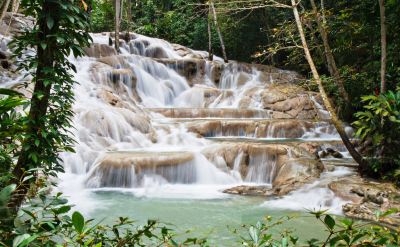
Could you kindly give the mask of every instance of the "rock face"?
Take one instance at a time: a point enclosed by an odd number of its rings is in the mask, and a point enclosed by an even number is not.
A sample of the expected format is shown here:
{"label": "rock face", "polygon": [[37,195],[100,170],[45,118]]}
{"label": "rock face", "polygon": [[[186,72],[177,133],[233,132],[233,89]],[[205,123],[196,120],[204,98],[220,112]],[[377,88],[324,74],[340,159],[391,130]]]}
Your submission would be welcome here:
{"label": "rock face", "polygon": [[[330,123],[317,122],[306,120],[289,119],[275,120],[250,120],[248,119],[238,120],[216,119],[214,120],[204,120],[190,121],[185,124],[188,130],[204,137],[225,136],[242,136],[260,138],[283,138],[292,139],[301,138],[306,135],[307,132],[315,133],[317,128],[323,134],[327,134],[327,135],[335,133],[335,130],[330,128]],[[339,154],[333,150],[329,149],[333,151],[333,155],[338,156]]]}
{"label": "rock face", "polygon": [[396,213],[388,216],[389,217],[377,218],[376,214],[377,211],[385,212],[392,208],[400,208],[399,198],[400,196],[400,192],[392,183],[386,183],[376,182],[361,178],[358,176],[353,176],[330,183],[329,188],[338,196],[346,200],[351,202],[344,205],[343,210],[344,214],[349,217],[365,220],[378,221],[389,225],[396,226],[400,226],[400,214]]}
{"label": "rock face", "polygon": [[231,143],[225,143],[217,147],[211,147],[202,152],[211,161],[217,164],[222,162],[226,166],[235,171],[239,172],[246,182],[261,183],[269,183],[272,187],[264,186],[241,186],[225,190],[226,193],[249,195],[284,195],[298,188],[319,178],[320,174],[325,168],[320,161],[313,158],[313,156],[303,149],[287,145],[271,144]]}
{"label": "rock face", "polygon": [[189,162],[194,159],[193,154],[186,152],[175,153],[171,152],[166,153],[126,152],[113,152],[111,153],[107,153],[102,157],[98,159],[97,163],[92,170],[87,180],[87,185],[91,187],[129,187],[138,186],[143,182],[143,178],[145,175],[156,176],[160,176],[170,183],[192,183],[196,181],[195,172],[194,174],[195,167]]}
{"label": "rock face", "polygon": [[103,44],[92,43],[90,47],[83,48],[86,55],[90,57],[100,58],[105,57],[116,55],[118,55],[117,54],[116,50],[113,47]]}
{"label": "rock face", "polygon": [[15,13],[7,12],[4,17],[1,23],[0,24],[0,34],[5,35],[10,35],[12,36],[17,35],[21,33],[25,30],[28,29],[32,29],[33,26],[35,22],[34,18],[17,13]]}
{"label": "rock face", "polygon": [[252,118],[263,117],[267,118],[269,116],[268,112],[262,111],[263,110],[247,109],[221,108],[147,108],[151,111],[162,114],[163,116],[171,118]]}

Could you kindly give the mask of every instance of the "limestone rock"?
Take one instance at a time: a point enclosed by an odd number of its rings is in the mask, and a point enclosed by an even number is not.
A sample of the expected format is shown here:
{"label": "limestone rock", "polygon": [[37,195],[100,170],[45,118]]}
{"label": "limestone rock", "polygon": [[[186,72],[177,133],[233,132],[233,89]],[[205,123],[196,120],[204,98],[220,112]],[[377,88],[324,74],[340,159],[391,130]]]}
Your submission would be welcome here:
{"label": "limestone rock", "polygon": [[240,186],[239,186],[227,189],[223,191],[224,193],[236,195],[253,196],[270,196],[274,195],[273,192],[273,191],[270,186],[250,186],[242,185]]}
{"label": "limestone rock", "polygon": [[359,219],[377,221],[394,226],[400,226],[400,215],[397,213],[384,218],[376,218],[375,212],[380,211],[384,212],[392,208],[400,208],[400,199],[399,201],[400,192],[392,183],[383,183],[365,179],[362,178],[357,175],[341,179],[340,179],[329,184],[329,188],[338,196],[352,202],[343,206],[343,210],[346,216]]}
{"label": "limestone rock", "polygon": [[114,47],[104,44],[93,43],[88,47],[83,48],[84,51],[87,56],[92,57],[99,58],[117,55],[117,53]]}

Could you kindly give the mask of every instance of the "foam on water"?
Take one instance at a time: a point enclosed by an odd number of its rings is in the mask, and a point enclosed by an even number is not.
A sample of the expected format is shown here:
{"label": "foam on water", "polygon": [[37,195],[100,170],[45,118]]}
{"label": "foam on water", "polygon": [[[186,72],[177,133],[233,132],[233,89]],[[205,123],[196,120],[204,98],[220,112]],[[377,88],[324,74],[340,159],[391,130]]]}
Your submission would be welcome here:
{"label": "foam on water", "polygon": [[353,173],[350,169],[346,168],[337,168],[332,172],[326,172],[322,174],[320,180],[317,181],[311,184],[306,185],[300,189],[280,198],[266,201],[262,206],[270,208],[285,209],[297,211],[310,210],[324,210],[329,209],[329,212],[335,214],[342,214],[342,205],[348,202],[335,196],[333,192],[327,188],[327,184],[335,178],[344,176],[349,175]]}

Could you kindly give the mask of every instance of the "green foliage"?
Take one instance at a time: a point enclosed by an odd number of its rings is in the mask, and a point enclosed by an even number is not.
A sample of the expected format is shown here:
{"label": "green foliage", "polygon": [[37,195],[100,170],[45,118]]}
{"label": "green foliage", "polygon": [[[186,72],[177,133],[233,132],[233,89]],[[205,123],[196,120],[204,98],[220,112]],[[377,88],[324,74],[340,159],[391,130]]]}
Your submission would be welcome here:
{"label": "green foliage", "polygon": [[400,154],[398,150],[398,147],[400,143],[400,91],[398,88],[397,92],[390,91],[386,94],[382,94],[378,96],[372,95],[362,97],[362,101],[365,105],[363,111],[357,112],[355,115],[357,119],[353,124],[357,129],[356,134],[362,141],[372,143],[367,152],[369,156],[371,172],[381,175],[388,173],[395,174],[399,173],[400,165]]}
{"label": "green foliage", "polygon": [[110,31],[113,29],[114,25],[114,14],[112,2],[107,0],[95,0],[97,1],[92,1],[92,5],[93,9],[90,17],[91,25],[91,31],[95,32]]}
{"label": "green foliage", "polygon": [[175,239],[176,235],[170,228],[158,222],[150,220],[145,224],[141,226],[136,225],[134,221],[121,217],[112,225],[104,225],[99,222],[85,219],[83,215],[76,211],[71,214],[71,207],[60,193],[50,197],[45,190],[42,190],[38,197],[33,199],[28,202],[29,207],[21,209],[15,221],[15,228],[10,236],[0,231],[1,238],[0,243],[5,246],[13,246],[17,247],[30,246],[88,246],[92,247],[107,246],[208,246],[206,240],[194,238],[187,239],[181,242]]}
{"label": "green foliage", "polygon": [[[326,236],[322,236],[318,239],[311,239],[306,241],[307,245],[299,245],[299,237],[289,230],[285,230],[276,235],[272,234],[273,228],[284,223],[290,222],[291,218],[285,218],[275,221],[268,217],[263,222],[259,222],[255,225],[248,227],[249,237],[242,237],[242,245],[254,247],[278,247],[301,246],[317,247],[324,246],[366,246],[370,247],[377,246],[399,246],[400,242],[400,236],[398,230],[392,230],[387,228],[366,223],[358,223],[346,218],[344,219],[338,219],[326,213],[328,211],[316,211],[309,213],[315,216],[316,220],[326,231]],[[386,216],[398,212],[398,210],[390,210],[378,217]]]}
{"label": "green foliage", "polygon": [[27,100],[19,93],[9,89],[0,88],[0,94],[3,95],[0,99],[0,189],[5,187],[11,179],[11,169],[13,162],[13,158],[15,154],[18,150],[18,142],[21,141],[21,134],[25,131],[26,127],[24,124],[24,115],[16,110],[20,107],[22,111],[27,105]]}
{"label": "green foliage", "polygon": [[[42,189],[36,197],[27,202],[29,206],[22,209],[15,220],[15,228],[11,233],[0,232],[1,239],[0,244],[7,246],[88,246],[92,247],[107,246],[210,246],[207,239],[194,237],[185,239],[183,235],[177,233],[167,225],[151,220],[143,225],[139,225],[135,222],[127,218],[121,217],[112,225],[103,224],[92,219],[87,219],[80,213],[76,211],[72,212],[72,208],[60,193],[51,196],[47,194],[46,189]],[[249,226],[243,225],[243,231],[234,230],[231,235],[238,240],[238,245],[255,247],[310,246],[314,247],[325,246],[398,246],[400,242],[400,236],[398,230],[394,230],[368,223],[359,223],[346,218],[340,218],[327,214],[327,211],[309,211],[315,218],[315,224],[319,224],[326,230],[326,234],[317,239],[301,240],[294,231],[288,229],[276,231],[276,226],[289,225],[293,217],[285,217],[275,220],[270,217],[265,217],[264,221]],[[377,219],[385,217],[398,212],[395,208],[385,212],[377,213]],[[300,242],[304,240],[306,244]]]}
{"label": "green foliage", "polygon": [[[21,6],[27,15],[31,15],[37,19],[36,25],[30,30],[26,30],[9,44],[19,64],[19,70],[28,72],[33,77],[34,89],[30,101],[26,100],[21,94],[8,89],[1,89],[0,94],[8,96],[0,98],[0,190],[11,195],[2,199],[1,204],[1,230],[9,233],[18,207],[31,188],[34,193],[34,187],[40,187],[43,179],[54,176],[64,169],[60,163],[59,153],[63,151],[72,151],[73,141],[69,132],[71,127],[70,120],[73,114],[71,108],[74,99],[72,89],[74,83],[70,71],[76,71],[75,66],[66,59],[71,53],[75,56],[80,56],[83,52],[82,47],[89,45],[90,37],[88,33],[88,16],[79,8],[80,0],[21,0]],[[22,235],[18,241],[23,244],[31,238]],[[24,114],[24,108],[30,105],[29,114]],[[12,195],[10,188],[16,188]],[[25,51],[29,49],[29,54]]]}
{"label": "green foliage", "polygon": [[[22,58],[19,69],[27,71],[32,75],[35,86],[31,101],[30,113],[23,123],[28,127],[22,135],[22,146],[18,156],[29,154],[26,158],[24,164],[24,170],[35,173],[39,171],[46,176],[54,176],[63,169],[58,156],[59,152],[72,150],[73,141],[69,133],[71,126],[70,121],[73,113],[71,108],[74,100],[72,88],[74,84],[70,71],[76,71],[75,67],[67,58],[71,53],[76,57],[83,54],[82,48],[89,44],[90,37],[87,31],[89,27],[88,15],[78,7],[81,1],[75,0],[62,1],[58,0],[42,0],[32,1],[24,0],[20,3],[26,14],[34,16],[38,20],[33,29],[25,32],[12,42],[11,46],[14,50],[15,57]],[[52,59],[53,63],[44,64],[39,57],[49,56],[43,60]],[[26,56],[26,48],[36,51],[33,55]]]}

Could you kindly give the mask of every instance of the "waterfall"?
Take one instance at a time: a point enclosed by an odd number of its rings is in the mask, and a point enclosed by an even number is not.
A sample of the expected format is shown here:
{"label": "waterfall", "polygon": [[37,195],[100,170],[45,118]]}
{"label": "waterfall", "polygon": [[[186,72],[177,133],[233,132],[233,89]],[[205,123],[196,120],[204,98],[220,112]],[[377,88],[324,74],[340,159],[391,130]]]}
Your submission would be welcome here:
{"label": "waterfall", "polygon": [[[75,105],[74,134],[77,140],[76,153],[62,155],[67,173],[85,177],[82,186],[88,188],[142,188],[170,185],[224,185],[228,187],[245,182],[255,184],[272,184],[278,172],[278,154],[270,151],[247,155],[243,150],[235,154],[231,164],[227,156],[216,153],[205,155],[202,151],[212,144],[212,140],[205,140],[202,136],[234,138],[244,136],[252,138],[318,138],[330,134],[334,137],[337,133],[328,124],[303,121],[272,121],[270,112],[263,109],[260,98],[264,88],[274,83],[279,77],[277,73],[290,77],[282,72],[263,72],[252,67],[238,63],[222,64],[220,57],[213,62],[205,61],[208,53],[195,51],[157,39],[134,34],[135,38],[121,45],[122,55],[114,55],[110,57],[93,58],[85,57],[73,61],[78,69],[75,79],[80,83],[75,86],[76,101]],[[97,34],[92,36],[95,43],[108,44],[108,36]],[[193,133],[193,128],[198,129],[203,135]],[[288,158],[295,158],[290,149]],[[270,67],[266,71],[274,71]]]}

